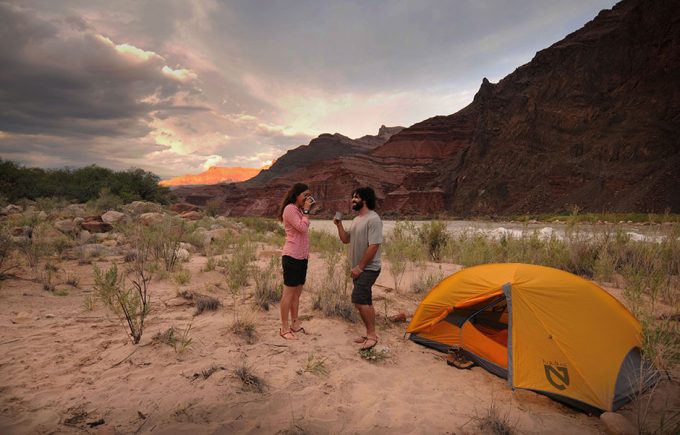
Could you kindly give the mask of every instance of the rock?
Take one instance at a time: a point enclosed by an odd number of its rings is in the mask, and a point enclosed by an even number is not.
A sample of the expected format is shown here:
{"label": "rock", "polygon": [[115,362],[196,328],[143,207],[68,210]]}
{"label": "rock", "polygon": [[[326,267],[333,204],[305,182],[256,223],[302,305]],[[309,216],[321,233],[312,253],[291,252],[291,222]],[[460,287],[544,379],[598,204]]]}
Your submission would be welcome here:
{"label": "rock", "polygon": [[103,257],[115,255],[118,253],[111,248],[102,244],[86,244],[79,247],[80,253],[84,258],[88,259],[92,257]]}
{"label": "rock", "polygon": [[109,224],[114,224],[120,222],[125,219],[126,215],[123,213],[116,211],[111,210],[104,213],[101,217],[102,221]]}
{"label": "rock", "polygon": [[224,237],[229,233],[226,229],[216,229],[214,230],[206,231],[205,234],[206,240],[209,242],[216,239]]}
{"label": "rock", "polygon": [[45,314],[44,318],[45,317],[47,319],[52,319],[56,316],[53,314]]}
{"label": "rock", "polygon": [[78,237],[79,241],[83,243],[86,243],[90,241],[92,237],[91,233],[90,232],[86,230],[83,230],[79,233]]}
{"label": "rock", "polygon": [[194,252],[196,252],[196,249],[192,244],[184,242],[180,242],[179,247],[186,250],[191,253]]}
{"label": "rock", "polygon": [[162,211],[162,207],[158,204],[150,202],[142,201],[135,201],[123,207],[127,211],[133,214],[137,215],[154,212],[155,213],[159,213]]}
{"label": "rock", "polygon": [[30,314],[26,312],[18,312],[12,319],[11,317],[11,322],[15,324],[21,323],[25,323],[29,322],[33,319],[32,318]]}
{"label": "rock", "polygon": [[184,219],[191,220],[200,220],[203,216],[200,212],[194,211],[188,211],[180,214],[179,216]]}
{"label": "rock", "polygon": [[181,213],[189,211],[198,211],[201,209],[197,206],[192,204],[186,203],[176,203],[174,204],[173,204],[169,207],[171,211],[173,211],[177,213]]}
{"label": "rock", "polygon": [[119,243],[115,240],[104,240],[101,244],[107,247],[116,247],[118,244]]}
{"label": "rock", "polygon": [[155,212],[150,212],[148,213],[144,213],[139,216],[138,221],[142,224],[146,226],[150,226],[159,223],[163,220],[163,214]]}
{"label": "rock", "polygon": [[40,221],[45,221],[48,217],[47,213],[45,211],[41,210],[42,211],[38,212],[37,216]]}
{"label": "rock", "polygon": [[181,248],[180,247],[177,251],[177,256],[178,260],[185,262],[189,260],[190,256],[191,256],[188,250]]}
{"label": "rock", "polygon": [[615,435],[635,435],[638,433],[634,426],[623,415],[613,412],[604,412],[600,417],[603,423],[608,434]]}
{"label": "rock", "polygon": [[16,237],[23,237],[28,239],[32,238],[33,230],[30,226],[24,226],[22,227],[15,227],[11,229],[10,234],[11,236]]}
{"label": "rock", "polygon": [[397,314],[390,317],[389,320],[396,323],[406,322],[406,318],[407,318],[406,314],[403,312],[401,312]]}
{"label": "rock", "polygon": [[224,226],[219,224],[213,224],[210,226],[210,230],[217,230],[224,229]]}
{"label": "rock", "polygon": [[72,204],[65,207],[64,211],[67,216],[75,217],[79,217],[85,214],[86,209],[86,205],[84,204]]}
{"label": "rock", "polygon": [[58,220],[53,223],[54,227],[61,232],[68,235],[71,234],[75,233],[76,229],[76,225],[72,219],[65,219],[63,220]]}
{"label": "rock", "polygon": [[85,221],[80,224],[81,228],[88,231],[92,233],[103,233],[111,231],[113,229],[112,225],[104,222],[92,221]]}
{"label": "rock", "polygon": [[12,204],[8,205],[2,209],[2,214],[7,215],[21,213],[24,209],[20,206]]}

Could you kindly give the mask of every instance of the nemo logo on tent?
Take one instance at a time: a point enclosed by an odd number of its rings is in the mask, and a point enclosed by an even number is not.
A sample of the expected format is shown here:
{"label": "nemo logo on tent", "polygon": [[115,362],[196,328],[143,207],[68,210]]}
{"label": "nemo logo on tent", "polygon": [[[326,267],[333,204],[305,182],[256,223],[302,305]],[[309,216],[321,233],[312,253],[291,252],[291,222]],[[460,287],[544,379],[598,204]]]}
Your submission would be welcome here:
{"label": "nemo logo on tent", "polygon": [[545,372],[546,377],[550,384],[559,390],[564,390],[569,384],[569,376],[567,367],[557,366],[558,367],[548,364],[544,364]]}

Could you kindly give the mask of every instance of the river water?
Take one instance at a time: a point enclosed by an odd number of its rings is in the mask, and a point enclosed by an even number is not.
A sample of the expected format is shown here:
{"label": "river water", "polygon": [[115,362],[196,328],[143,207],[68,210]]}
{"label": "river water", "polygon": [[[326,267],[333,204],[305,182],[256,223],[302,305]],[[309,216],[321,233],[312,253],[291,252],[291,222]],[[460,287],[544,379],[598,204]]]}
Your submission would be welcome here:
{"label": "river water", "polygon": [[[475,221],[457,220],[459,221],[446,221],[447,232],[453,235],[480,233],[493,238],[508,236],[516,237],[529,236],[535,233],[542,239],[549,239],[550,237],[563,238],[568,227],[566,223],[537,223]],[[651,241],[658,242],[664,239],[669,232],[669,224],[658,225],[660,224],[607,223],[603,224],[580,223],[576,226],[580,234],[587,236],[597,235],[609,231],[613,232],[622,231],[635,241]],[[313,220],[311,222],[311,229],[337,234],[336,227],[331,220]],[[383,235],[388,236],[394,228],[396,221],[386,220],[383,224]],[[413,221],[417,228],[430,222],[428,221]],[[344,229],[349,229],[351,220],[343,220]]]}

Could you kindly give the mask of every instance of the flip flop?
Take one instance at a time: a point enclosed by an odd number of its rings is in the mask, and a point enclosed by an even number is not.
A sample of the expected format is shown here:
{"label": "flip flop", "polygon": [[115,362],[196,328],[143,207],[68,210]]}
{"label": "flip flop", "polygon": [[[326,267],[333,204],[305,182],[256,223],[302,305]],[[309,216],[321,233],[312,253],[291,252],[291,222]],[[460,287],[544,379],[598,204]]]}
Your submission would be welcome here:
{"label": "flip flop", "polygon": [[361,336],[353,340],[355,342],[353,343],[361,344],[365,342],[368,337],[366,336]]}
{"label": "flip flop", "polygon": [[297,329],[293,329],[292,326],[290,330],[295,333],[303,332],[301,333],[306,334],[308,334],[307,333],[304,328],[305,327],[301,327]]}
{"label": "flip flop", "polygon": [[293,331],[289,330],[285,332],[283,332],[280,328],[279,334],[281,337],[287,340],[298,340],[298,338],[294,335]]}
{"label": "flip flop", "polygon": [[[369,350],[376,346],[378,343],[378,337],[374,338],[368,337],[364,342],[363,346],[361,346],[360,350]],[[372,344],[369,343],[373,342],[372,343]]]}

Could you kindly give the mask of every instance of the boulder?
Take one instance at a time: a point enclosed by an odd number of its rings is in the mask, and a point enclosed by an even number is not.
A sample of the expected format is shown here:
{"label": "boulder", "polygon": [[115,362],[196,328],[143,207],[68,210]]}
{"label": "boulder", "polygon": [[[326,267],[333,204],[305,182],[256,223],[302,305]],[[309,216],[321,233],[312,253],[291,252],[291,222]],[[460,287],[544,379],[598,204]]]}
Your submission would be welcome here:
{"label": "boulder", "polygon": [[65,219],[61,220],[54,221],[54,227],[61,232],[65,234],[72,234],[76,232],[76,225],[72,219]]}
{"label": "boulder", "polygon": [[99,257],[104,257],[108,256],[117,255],[117,251],[110,247],[106,246],[102,244],[86,244],[79,247],[80,253],[84,258]]}
{"label": "boulder", "polygon": [[184,219],[191,220],[200,220],[203,216],[200,212],[194,211],[188,211],[180,214],[179,216]]}
{"label": "boulder", "polygon": [[112,225],[104,222],[94,221],[86,221],[81,223],[81,228],[88,231],[92,233],[102,233],[111,231],[114,227]]}
{"label": "boulder", "polygon": [[89,231],[85,230],[83,230],[79,233],[78,237],[79,241],[83,243],[86,243],[90,241],[92,237],[92,235]]}
{"label": "boulder", "polygon": [[64,214],[67,216],[76,217],[84,215],[86,211],[86,205],[84,204],[73,204],[66,206],[64,209]]}
{"label": "boulder", "polygon": [[638,432],[629,420],[622,415],[614,412],[604,412],[600,417],[608,434],[613,435],[636,435]]}
{"label": "boulder", "polygon": [[158,223],[163,220],[163,214],[156,212],[150,212],[148,213],[144,213],[139,216],[138,221],[142,224],[146,226],[150,226]]}
{"label": "boulder", "polygon": [[2,214],[7,215],[20,213],[23,211],[22,207],[17,205],[11,204],[8,205],[2,209]]}
{"label": "boulder", "polygon": [[185,262],[189,260],[190,256],[191,256],[188,250],[183,248],[179,248],[177,251],[177,256],[178,260]]}
{"label": "boulder", "polygon": [[173,211],[177,213],[183,213],[189,211],[198,211],[201,209],[197,206],[192,204],[186,203],[176,203],[174,204],[173,204],[169,207],[171,211]]}
{"label": "boulder", "polygon": [[162,207],[158,204],[150,202],[142,201],[135,201],[123,207],[127,211],[133,214],[137,215],[154,212],[158,213],[162,211]]}
{"label": "boulder", "polygon": [[109,224],[114,224],[120,222],[125,219],[126,215],[123,213],[116,211],[111,210],[104,213],[101,217],[102,221]]}

